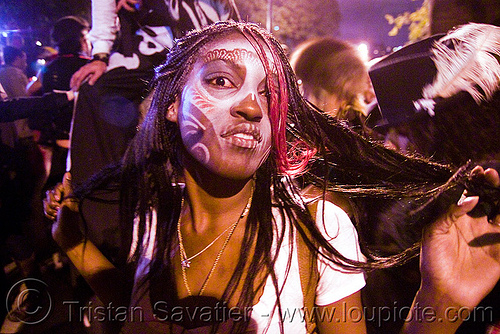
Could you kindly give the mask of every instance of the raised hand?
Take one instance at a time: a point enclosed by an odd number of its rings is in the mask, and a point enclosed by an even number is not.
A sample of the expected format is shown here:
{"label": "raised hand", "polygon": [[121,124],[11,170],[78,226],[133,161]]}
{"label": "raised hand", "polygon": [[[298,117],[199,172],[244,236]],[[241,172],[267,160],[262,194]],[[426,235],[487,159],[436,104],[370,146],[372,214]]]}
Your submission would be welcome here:
{"label": "raised hand", "polygon": [[[468,214],[478,202],[478,196],[463,197],[457,205],[453,205],[447,213],[435,222],[424,231],[421,259],[422,288],[446,297],[451,302],[461,306],[474,307],[493,289],[500,277],[500,216],[493,217],[489,222],[486,216],[473,218]],[[493,169],[484,170],[478,166],[472,173],[496,187],[500,186],[500,179],[497,171]]]}

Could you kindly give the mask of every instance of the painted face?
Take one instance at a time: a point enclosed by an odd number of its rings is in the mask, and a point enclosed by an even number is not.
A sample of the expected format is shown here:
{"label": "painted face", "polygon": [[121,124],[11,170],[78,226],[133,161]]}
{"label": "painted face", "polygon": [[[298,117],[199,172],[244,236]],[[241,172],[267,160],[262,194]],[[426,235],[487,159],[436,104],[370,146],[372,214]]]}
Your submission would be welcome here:
{"label": "painted face", "polygon": [[271,128],[268,111],[266,76],[263,65],[251,44],[242,35],[234,34],[208,44],[201,52],[188,78],[180,99],[177,111],[177,119],[183,143],[189,153],[200,163],[214,173],[228,178],[241,179],[251,177],[269,154],[271,146]]}

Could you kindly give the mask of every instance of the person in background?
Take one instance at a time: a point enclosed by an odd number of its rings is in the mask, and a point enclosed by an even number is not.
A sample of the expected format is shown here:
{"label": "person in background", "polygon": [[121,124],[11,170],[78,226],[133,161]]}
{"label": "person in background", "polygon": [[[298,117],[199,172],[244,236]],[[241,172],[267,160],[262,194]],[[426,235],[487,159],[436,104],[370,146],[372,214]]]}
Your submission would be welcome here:
{"label": "person in background", "polygon": [[[40,85],[42,94],[54,91],[71,91],[70,81],[73,74],[88,63],[90,59],[91,47],[88,36],[90,28],[88,22],[82,18],[75,16],[65,16],[56,21],[51,32],[51,38],[58,52],[56,56],[45,66],[40,71],[37,81]],[[69,146],[69,135],[74,105],[70,103],[60,109],[53,112],[54,117],[44,119],[40,117],[30,123],[31,127],[40,131],[41,135],[38,143],[43,146],[49,166],[47,180],[44,188],[49,189],[61,180],[66,170],[66,162]]]}
{"label": "person in background", "polygon": [[[448,309],[473,309],[500,278],[498,244],[479,241],[499,230],[500,215],[468,215],[483,195],[466,197],[462,192],[466,181],[499,197],[500,178],[495,170],[467,165],[457,170],[422,159],[412,158],[366,140],[343,125],[320,114],[303,99],[282,47],[268,31],[249,23],[218,22],[178,40],[157,72],[153,101],[140,129],[120,162],[96,175],[84,186],[71,193],[71,175],[66,175],[62,183],[45,199],[46,215],[54,219],[53,236],[104,303],[144,312],[140,318],[125,317],[121,333],[154,332],[241,333],[245,332],[304,333],[313,331],[315,324],[320,333],[366,333],[363,317],[325,317],[284,319],[285,312],[315,308],[320,311],[362,310],[360,291],[364,284],[362,268],[373,269],[394,265],[421,252],[422,282],[402,333],[453,333],[464,319],[446,319]],[[380,198],[407,196],[419,200],[419,212],[425,212],[422,243],[395,257],[362,257],[356,231],[344,211],[323,198],[303,198],[292,177],[300,171],[308,171],[309,162],[349,171],[356,181],[343,186],[344,191]],[[119,191],[123,244],[120,266],[113,265],[83,233],[79,201],[98,191]],[[444,321],[422,321],[426,309],[431,309]],[[300,147],[317,152],[317,160],[293,151]],[[322,177],[323,189],[342,186]],[[303,144],[287,143],[287,131]],[[452,195],[437,211],[433,203]],[[193,315],[192,309],[205,310]]]}
{"label": "person in background", "polygon": [[[11,193],[13,201],[4,202],[7,219],[3,223],[8,231],[3,246],[19,268],[23,277],[40,277],[36,256],[44,247],[44,238],[40,237],[46,229],[43,225],[44,219],[41,197],[41,190],[44,180],[44,168],[42,155],[35,140],[33,132],[28,124],[28,120],[24,118],[10,123],[1,123],[0,128],[3,144],[11,148],[7,154],[11,157],[5,157],[8,161],[16,163],[6,165],[15,167],[14,181],[7,184],[15,184],[15,188]],[[12,99],[16,98],[27,97],[27,90],[28,79],[25,73],[27,66],[26,55],[24,51],[7,45],[3,50],[4,65],[0,69],[0,84],[7,95],[2,97]],[[22,306],[8,312],[11,318],[18,321],[25,319],[38,306],[35,294],[29,292]],[[32,288],[28,282],[27,287],[28,291]]]}
{"label": "person in background", "polygon": [[[350,128],[368,138],[379,139],[380,136],[367,125],[367,119],[370,110],[369,105],[375,99],[369,76],[367,65],[356,48],[348,42],[330,37],[321,37],[306,41],[297,46],[290,56],[290,63],[297,77],[304,98],[321,112],[334,119],[345,122]],[[352,217],[352,205],[347,197],[339,193],[328,192],[329,200],[339,206]],[[322,191],[311,184],[297,178],[303,189],[304,193],[311,195]]]}
{"label": "person in background", "polygon": [[[500,146],[500,95],[499,84],[500,72],[499,53],[500,28],[492,25],[482,24],[465,24],[444,34],[435,35],[429,38],[409,45],[381,59],[370,68],[370,74],[383,120],[380,126],[386,129],[393,147],[421,156],[430,157],[435,161],[456,166],[463,165],[469,161],[499,170]],[[401,306],[409,306],[419,283],[418,263],[416,259],[403,268],[376,272],[368,276],[365,303],[378,307],[391,307],[396,303]],[[403,249],[411,245],[420,234],[419,228],[412,231],[392,218],[407,206],[404,198],[398,204],[384,210],[385,222],[372,229],[372,242],[390,248]],[[500,319],[496,311],[485,319],[472,318],[461,327],[458,333],[485,333],[487,325]],[[498,286],[482,305],[486,308],[498,309]],[[395,323],[381,322],[382,326],[376,329],[382,333]],[[380,285],[392,287],[391,292],[381,292]]]}
{"label": "person in background", "polygon": [[358,132],[368,135],[372,132],[366,124],[366,119],[370,111],[368,105],[375,99],[369,76],[367,64],[362,58],[358,50],[348,42],[329,37],[323,37],[306,41],[296,47],[290,56],[290,63],[298,78],[305,98],[323,112],[336,119],[345,121]]}
{"label": "person in background", "polygon": [[[6,95],[1,99],[10,98],[24,97],[28,95],[26,89],[28,83],[28,79],[25,72],[27,67],[26,53],[20,49],[9,46],[3,48],[3,56],[4,64],[0,69],[0,82]],[[2,137],[2,141],[7,144],[13,147],[18,139],[33,137],[33,133],[29,127],[27,120],[19,120],[10,126],[10,130],[3,126]]]}
{"label": "person in background", "polygon": [[[371,67],[370,72],[378,103],[383,116],[384,126],[394,128],[397,133],[405,136],[411,151],[427,156],[431,156],[436,160],[458,166],[470,160],[477,162],[500,159],[500,138],[496,135],[500,130],[500,106],[498,78],[500,77],[500,67],[498,45],[500,38],[500,27],[486,24],[471,24],[461,25],[445,34],[439,34],[408,46],[382,59]],[[397,147],[405,148],[396,142]]]}

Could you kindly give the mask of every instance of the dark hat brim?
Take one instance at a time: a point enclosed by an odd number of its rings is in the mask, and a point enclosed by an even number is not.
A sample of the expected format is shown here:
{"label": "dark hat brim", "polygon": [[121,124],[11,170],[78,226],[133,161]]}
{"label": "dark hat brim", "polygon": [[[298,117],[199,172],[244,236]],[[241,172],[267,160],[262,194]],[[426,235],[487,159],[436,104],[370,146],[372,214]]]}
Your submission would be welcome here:
{"label": "dark hat brim", "polygon": [[383,58],[370,67],[369,73],[383,119],[383,124],[395,126],[406,122],[414,118],[417,114],[423,112],[415,108],[414,102],[422,99],[422,90],[424,86],[432,82],[437,72],[436,68],[432,59],[432,47],[435,42],[444,36],[444,34],[439,34],[404,47]]}

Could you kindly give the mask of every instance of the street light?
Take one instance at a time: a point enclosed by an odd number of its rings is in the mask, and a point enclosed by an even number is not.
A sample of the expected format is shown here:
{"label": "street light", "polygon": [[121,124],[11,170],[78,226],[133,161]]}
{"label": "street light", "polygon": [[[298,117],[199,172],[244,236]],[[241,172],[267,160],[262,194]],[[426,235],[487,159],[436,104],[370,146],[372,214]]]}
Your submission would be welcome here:
{"label": "street light", "polygon": [[272,14],[273,0],[267,0],[267,14],[266,23],[266,27],[268,31],[272,31]]}

